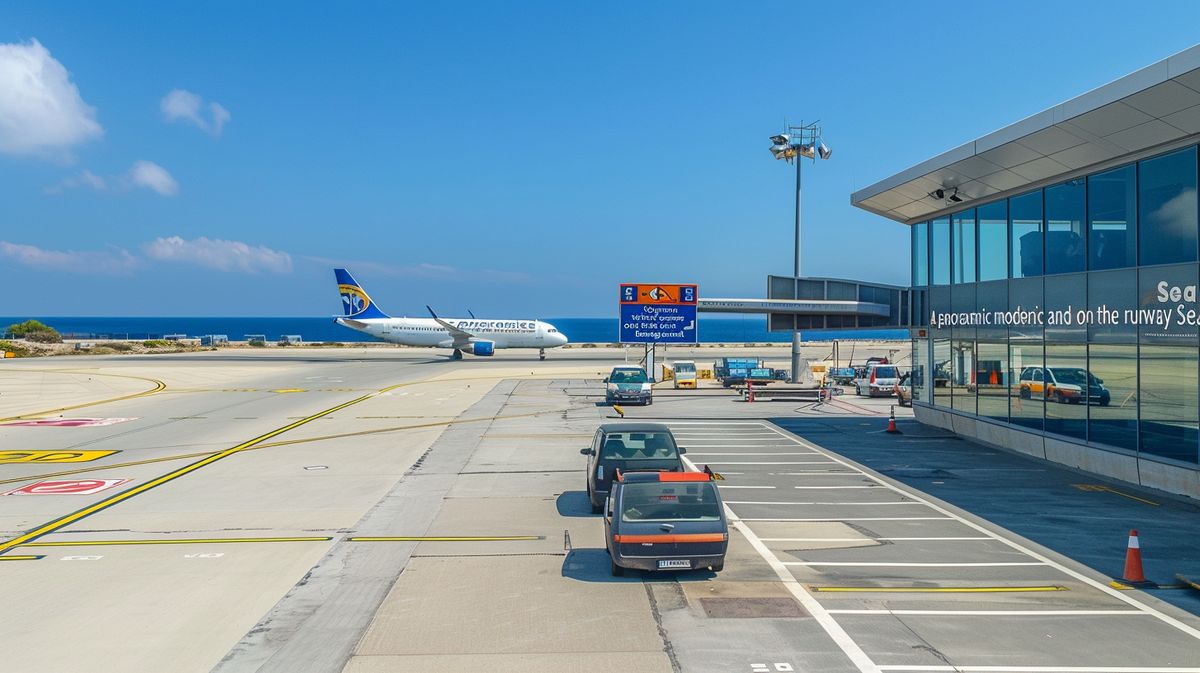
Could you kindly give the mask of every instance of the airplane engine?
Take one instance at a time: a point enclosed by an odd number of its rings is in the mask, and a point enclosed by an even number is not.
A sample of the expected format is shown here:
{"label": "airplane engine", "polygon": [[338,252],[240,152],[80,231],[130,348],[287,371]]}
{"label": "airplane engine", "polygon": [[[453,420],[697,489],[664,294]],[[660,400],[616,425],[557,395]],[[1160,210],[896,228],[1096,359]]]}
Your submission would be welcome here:
{"label": "airplane engine", "polygon": [[463,350],[476,356],[494,356],[495,343],[491,341],[475,341],[467,345]]}

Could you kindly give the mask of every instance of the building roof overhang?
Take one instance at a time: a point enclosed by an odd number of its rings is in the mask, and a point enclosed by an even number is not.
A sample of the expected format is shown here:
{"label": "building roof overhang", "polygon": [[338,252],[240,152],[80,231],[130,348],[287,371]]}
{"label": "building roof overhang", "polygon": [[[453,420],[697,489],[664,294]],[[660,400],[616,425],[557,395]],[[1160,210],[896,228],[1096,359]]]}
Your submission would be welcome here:
{"label": "building roof overhang", "polygon": [[[852,205],[908,225],[933,216],[1032,188],[1047,181],[1128,156],[1171,145],[1200,133],[1200,44],[1117,80],[944,153],[851,194]],[[930,194],[940,188],[945,192],[942,199]],[[956,189],[961,202],[948,201]]]}

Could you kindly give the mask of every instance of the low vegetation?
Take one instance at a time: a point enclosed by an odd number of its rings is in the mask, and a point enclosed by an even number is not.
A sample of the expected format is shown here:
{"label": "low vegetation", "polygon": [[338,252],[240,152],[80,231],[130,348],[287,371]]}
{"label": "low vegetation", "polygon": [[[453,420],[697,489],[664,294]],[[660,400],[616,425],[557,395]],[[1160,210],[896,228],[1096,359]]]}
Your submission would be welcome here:
{"label": "low vegetation", "polygon": [[142,345],[147,348],[160,348],[171,347],[172,343],[168,341],[160,339],[156,339],[152,340],[147,340],[142,342]]}
{"label": "low vegetation", "polygon": [[62,343],[62,338],[57,330],[36,320],[28,320],[23,322],[11,325],[5,330],[16,338],[38,343]]}
{"label": "low vegetation", "polygon": [[0,341],[0,351],[5,351],[13,353],[15,357],[27,357],[31,355],[31,351],[23,346],[6,341]]}

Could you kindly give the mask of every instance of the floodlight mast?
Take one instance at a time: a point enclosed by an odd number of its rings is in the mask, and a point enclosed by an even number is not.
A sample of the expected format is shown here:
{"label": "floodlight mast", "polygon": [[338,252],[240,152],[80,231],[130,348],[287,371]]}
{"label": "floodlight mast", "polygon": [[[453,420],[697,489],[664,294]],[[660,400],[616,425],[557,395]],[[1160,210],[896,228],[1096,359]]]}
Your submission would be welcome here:
{"label": "floodlight mast", "polygon": [[[770,150],[774,157],[796,165],[794,228],[794,277],[793,288],[797,291],[800,276],[802,175],[800,157],[806,157],[815,161],[818,156],[823,160],[829,159],[833,151],[822,141],[819,120],[810,124],[803,124],[796,126],[789,125],[784,133],[774,135],[769,138],[772,143]],[[795,325],[793,318],[790,383],[800,383],[801,341],[800,331]]]}

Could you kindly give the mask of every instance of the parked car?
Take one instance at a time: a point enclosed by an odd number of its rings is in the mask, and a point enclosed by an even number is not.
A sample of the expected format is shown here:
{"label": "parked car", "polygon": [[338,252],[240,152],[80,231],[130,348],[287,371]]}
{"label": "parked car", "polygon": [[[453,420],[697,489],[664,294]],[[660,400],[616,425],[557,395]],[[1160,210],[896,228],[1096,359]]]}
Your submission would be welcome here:
{"label": "parked car", "polygon": [[653,401],[653,391],[645,369],[638,366],[618,366],[611,370],[609,377],[605,378],[606,388],[606,402],[610,404],[624,401],[639,402],[645,405],[651,405]]}
{"label": "parked car", "polygon": [[911,380],[912,376],[911,372],[902,375],[895,385],[893,390],[898,402],[899,406],[911,406],[912,400]]}
{"label": "parked car", "polygon": [[707,569],[722,572],[728,544],[728,525],[718,490],[707,472],[657,473],[622,473],[605,504],[605,536],[613,576],[621,576],[627,568],[649,571]]}
{"label": "parked car", "polygon": [[861,378],[855,380],[855,390],[857,395],[870,397],[881,396],[891,396],[900,377],[897,365],[887,364],[869,364]]}
{"label": "parked car", "polygon": [[677,445],[669,427],[663,424],[651,423],[617,423],[602,425],[596,432],[591,446],[583,449],[579,453],[590,457],[588,461],[586,486],[593,513],[600,512],[618,470],[624,472],[645,470],[681,472],[685,469],[680,456],[687,451]]}
{"label": "parked car", "polygon": [[1107,406],[1111,400],[1111,392],[1103,386],[1103,380],[1096,377],[1085,369],[1073,367],[1045,367],[1029,366],[1022,369],[1018,382],[1020,398],[1030,399],[1035,395],[1064,404],[1095,403],[1101,406]]}

